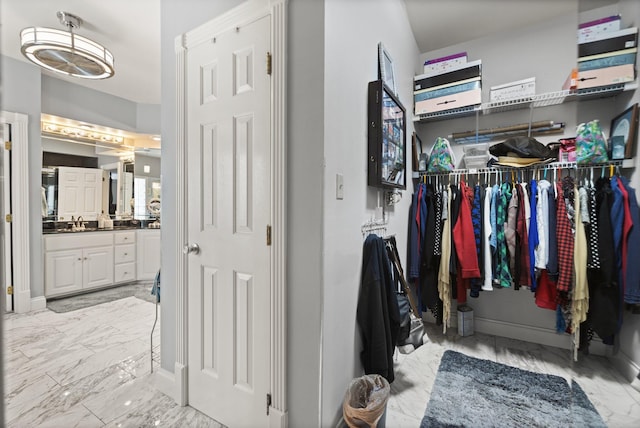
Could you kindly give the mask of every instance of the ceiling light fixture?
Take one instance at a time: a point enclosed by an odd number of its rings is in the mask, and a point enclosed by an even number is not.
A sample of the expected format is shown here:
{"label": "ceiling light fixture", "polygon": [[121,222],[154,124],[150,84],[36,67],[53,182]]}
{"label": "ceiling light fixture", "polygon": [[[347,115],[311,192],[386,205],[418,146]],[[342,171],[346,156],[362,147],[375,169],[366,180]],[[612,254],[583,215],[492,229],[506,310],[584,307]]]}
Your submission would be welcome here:
{"label": "ceiling light fixture", "polygon": [[90,79],[105,79],[114,75],[114,58],[111,52],[100,44],[82,36],[74,34],[73,30],[79,28],[83,21],[78,16],[65,12],[58,12],[57,16],[62,24],[67,27],[68,31],[63,31],[50,28],[38,27],[29,27],[21,30],[21,52],[32,62],[48,70],[76,77]]}
{"label": "ceiling light fixture", "polygon": [[89,132],[81,125],[80,127],[64,125],[60,125],[42,120],[41,123],[41,131],[43,136],[48,137],[53,137],[57,136],[68,137],[84,141],[93,142],[98,142],[115,143],[119,145],[130,145],[131,142],[127,140],[124,136],[111,133],[92,130]]}

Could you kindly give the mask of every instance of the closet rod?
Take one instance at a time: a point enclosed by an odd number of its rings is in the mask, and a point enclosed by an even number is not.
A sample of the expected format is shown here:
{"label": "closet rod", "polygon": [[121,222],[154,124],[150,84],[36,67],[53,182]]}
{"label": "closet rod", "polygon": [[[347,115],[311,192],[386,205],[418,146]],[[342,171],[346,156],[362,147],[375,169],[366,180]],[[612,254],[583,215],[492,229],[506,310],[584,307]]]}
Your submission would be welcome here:
{"label": "closet rod", "polygon": [[514,167],[498,165],[491,167],[473,169],[457,169],[446,172],[419,172],[420,176],[442,176],[468,174],[491,173],[503,171],[527,171],[534,170],[575,169],[573,170],[582,169],[609,167],[619,167],[623,165],[623,160],[613,160],[606,163],[590,164],[578,164],[574,162],[557,162],[545,164],[526,166],[528,167]]}

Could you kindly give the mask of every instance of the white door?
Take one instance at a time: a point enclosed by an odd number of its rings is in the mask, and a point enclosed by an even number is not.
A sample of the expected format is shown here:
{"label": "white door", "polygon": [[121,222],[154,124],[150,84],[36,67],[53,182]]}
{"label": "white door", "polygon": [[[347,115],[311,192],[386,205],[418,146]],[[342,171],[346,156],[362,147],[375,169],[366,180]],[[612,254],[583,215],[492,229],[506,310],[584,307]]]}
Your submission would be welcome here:
{"label": "white door", "polygon": [[84,220],[95,220],[97,216],[102,210],[102,170],[98,169],[74,167],[58,167],[58,219],[64,221],[69,221],[72,216],[77,217],[82,216]]}
{"label": "white door", "polygon": [[[9,287],[12,286],[12,273],[13,269],[12,256],[12,236],[11,223],[5,221],[5,216],[11,212],[11,155],[10,150],[6,150],[6,146],[0,149],[0,203],[3,208],[0,213],[2,216],[0,220],[0,275],[2,282],[2,292],[5,297],[5,311],[9,312],[13,311],[13,295],[9,294]],[[0,126],[0,135],[2,135],[2,143],[10,141],[10,124],[1,123]]]}
{"label": "white door", "polygon": [[267,72],[267,55],[270,45],[270,17],[265,17],[246,25],[217,35],[208,42],[197,45],[187,52],[187,98],[188,242],[199,245],[199,252],[193,251],[188,260],[188,396],[189,404],[227,426],[238,427],[268,427],[267,404],[270,376],[270,248],[267,243],[267,228],[270,224],[271,182],[270,136],[270,78]]}

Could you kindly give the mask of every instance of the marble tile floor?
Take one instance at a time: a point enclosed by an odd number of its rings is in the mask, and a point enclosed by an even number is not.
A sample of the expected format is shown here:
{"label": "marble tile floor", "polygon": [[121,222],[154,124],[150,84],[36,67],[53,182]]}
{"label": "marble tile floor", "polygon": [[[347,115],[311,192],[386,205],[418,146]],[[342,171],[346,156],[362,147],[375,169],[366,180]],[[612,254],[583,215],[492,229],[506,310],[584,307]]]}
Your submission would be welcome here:
{"label": "marble tile floor", "polygon": [[[190,407],[178,407],[173,400],[156,389],[154,376],[150,374],[150,331],[155,315],[154,304],[135,297],[129,297],[64,313],[45,310],[27,314],[5,314],[5,418],[8,427],[133,427],[162,426],[185,427],[222,427],[218,423]],[[418,427],[423,416],[442,355],[448,348],[479,358],[487,359],[534,371],[558,375],[578,382],[608,425],[613,428],[640,427],[640,393],[629,386],[605,358],[596,356],[581,356],[578,362],[572,362],[569,351],[525,342],[477,333],[468,337],[459,337],[453,329],[443,336],[440,327],[427,323],[427,343],[410,354],[396,354],[396,374],[387,408],[386,427]]]}
{"label": "marble tile floor", "polygon": [[[180,407],[169,397],[160,392],[155,385],[155,377],[151,373],[150,334],[155,316],[155,304],[132,296],[68,312],[57,313],[47,309],[27,314],[4,314],[4,326],[5,421],[8,427],[145,427],[159,426],[180,427],[222,427],[219,423],[190,407]],[[159,322],[154,335],[154,341],[159,341]]]}
{"label": "marble tile floor", "polygon": [[395,380],[391,386],[391,394],[387,405],[386,426],[396,428],[419,427],[427,405],[442,355],[446,349],[451,349],[478,358],[486,359],[532,371],[562,376],[570,382],[572,378],[578,382],[609,427],[613,428],[640,427],[640,393],[631,387],[606,358],[592,355],[579,357],[579,361],[573,362],[569,350],[545,346],[522,341],[476,333],[471,336],[464,337],[458,336],[456,329],[450,329],[446,335],[442,335],[442,328],[433,324],[426,324],[426,343],[409,354],[396,353]]}

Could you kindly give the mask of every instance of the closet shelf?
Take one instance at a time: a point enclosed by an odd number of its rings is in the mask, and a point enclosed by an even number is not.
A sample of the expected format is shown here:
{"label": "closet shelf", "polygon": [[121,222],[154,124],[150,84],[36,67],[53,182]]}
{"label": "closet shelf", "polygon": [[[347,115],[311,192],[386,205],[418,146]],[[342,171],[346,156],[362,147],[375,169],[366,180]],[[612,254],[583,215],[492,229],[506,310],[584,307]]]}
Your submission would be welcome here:
{"label": "closet shelf", "polygon": [[522,98],[497,102],[489,102],[478,105],[459,108],[455,109],[417,115],[413,117],[413,122],[425,122],[450,119],[478,114],[490,114],[520,109],[544,107],[561,104],[568,102],[615,96],[622,92],[637,89],[638,85],[637,81],[628,83],[599,87],[575,90],[567,90],[538,94],[532,97]]}
{"label": "closet shelf", "polygon": [[526,171],[538,169],[587,169],[592,168],[596,169],[600,168],[604,169],[610,167],[631,168],[635,168],[635,158],[620,160],[613,160],[605,163],[595,164],[589,164],[579,165],[575,162],[555,162],[544,164],[533,165],[525,167],[514,167],[498,165],[492,167],[480,168],[457,169],[447,172],[428,172],[422,171],[413,173],[413,178],[419,178],[423,176],[450,175],[478,174],[483,173],[492,173],[508,171]]}

